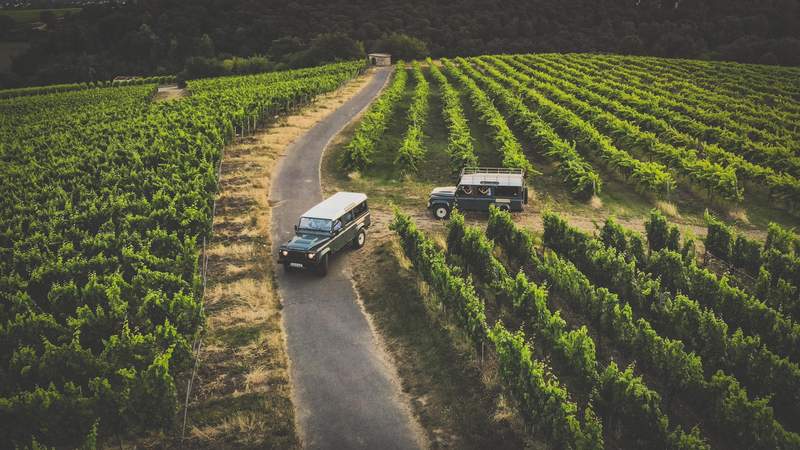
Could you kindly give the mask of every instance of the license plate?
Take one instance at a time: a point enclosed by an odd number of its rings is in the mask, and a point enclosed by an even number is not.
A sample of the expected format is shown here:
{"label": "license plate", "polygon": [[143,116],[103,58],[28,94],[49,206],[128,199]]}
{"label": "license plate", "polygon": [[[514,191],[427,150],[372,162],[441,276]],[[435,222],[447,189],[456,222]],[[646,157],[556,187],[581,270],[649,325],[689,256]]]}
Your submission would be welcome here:
{"label": "license plate", "polygon": [[297,268],[303,268],[303,264],[299,263],[293,263],[295,262],[291,263],[290,262],[290,267]]}

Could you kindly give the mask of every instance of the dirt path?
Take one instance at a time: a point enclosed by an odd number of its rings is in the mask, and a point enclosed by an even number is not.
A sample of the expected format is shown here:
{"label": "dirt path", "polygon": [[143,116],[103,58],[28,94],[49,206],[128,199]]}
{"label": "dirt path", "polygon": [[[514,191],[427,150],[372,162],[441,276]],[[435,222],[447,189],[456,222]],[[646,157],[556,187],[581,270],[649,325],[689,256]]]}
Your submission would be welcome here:
{"label": "dirt path", "polygon": [[[274,278],[270,230],[272,207],[268,200],[275,166],[290,144],[361,90],[373,77],[368,73],[348,83],[338,91],[320,96],[310,104],[271,123],[251,136],[239,138],[225,149],[212,239],[208,247],[208,288],[205,299],[207,319],[205,338],[199,356],[199,369],[189,404],[185,441],[180,443],[180,436],[171,436],[168,443],[162,436],[150,436],[134,444],[146,448],[182,447],[187,448],[291,448],[301,446],[296,428],[285,336],[282,329],[281,306]],[[185,394],[185,381],[179,385],[180,396]]]}
{"label": "dirt path", "polygon": [[[395,369],[361,306],[347,269],[349,255],[345,253],[333,258],[327,278],[320,278],[307,272],[289,273],[277,270],[277,278],[283,305],[283,317],[287,340],[294,401],[301,438],[307,448],[417,448],[424,445],[422,434],[414,420],[401,390]],[[320,182],[320,160],[327,144],[374,99],[384,85],[390,73],[389,69],[381,69],[359,93],[324,119],[290,146],[276,173],[270,198],[275,210],[272,223],[273,251],[279,243],[289,239],[299,216],[322,198]]]}
{"label": "dirt path", "polygon": [[186,89],[181,89],[176,85],[167,85],[165,86],[159,86],[158,90],[156,94],[153,99],[155,101],[164,101],[182,98],[182,97],[186,96]]}

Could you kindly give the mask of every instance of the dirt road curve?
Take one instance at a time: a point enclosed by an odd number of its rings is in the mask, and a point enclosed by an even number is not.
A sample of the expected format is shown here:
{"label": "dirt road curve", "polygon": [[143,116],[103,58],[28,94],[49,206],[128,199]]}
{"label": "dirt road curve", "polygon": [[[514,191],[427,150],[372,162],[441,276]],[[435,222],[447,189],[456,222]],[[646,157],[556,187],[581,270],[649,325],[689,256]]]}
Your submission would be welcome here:
{"label": "dirt road curve", "polygon": [[[345,252],[332,258],[328,277],[320,278],[308,273],[287,273],[277,267],[279,290],[284,307],[283,317],[291,366],[293,396],[301,438],[306,448],[401,448],[419,448],[422,442],[413,418],[403,399],[395,371],[378,342],[359,303],[351,280],[346,271],[349,255]],[[333,137],[376,97],[390,74],[390,69],[380,69],[363,89],[289,146],[272,182],[271,201],[275,206],[272,215],[272,241],[276,247],[290,238],[298,217],[321,199],[319,168],[323,150]]]}

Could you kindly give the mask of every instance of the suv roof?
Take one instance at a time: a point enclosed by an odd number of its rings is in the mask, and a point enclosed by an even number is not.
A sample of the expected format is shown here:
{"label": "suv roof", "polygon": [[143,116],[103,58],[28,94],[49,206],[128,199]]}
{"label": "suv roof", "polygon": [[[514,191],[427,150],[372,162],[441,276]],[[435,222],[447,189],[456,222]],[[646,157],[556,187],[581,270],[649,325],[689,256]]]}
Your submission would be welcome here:
{"label": "suv roof", "polygon": [[524,186],[524,170],[516,168],[499,168],[477,167],[468,167],[461,170],[460,184],[467,185],[488,185],[511,186]]}
{"label": "suv roof", "polygon": [[337,193],[319,203],[304,213],[301,217],[324,219],[335,220],[342,216],[347,211],[368,198],[364,193],[338,192]]}

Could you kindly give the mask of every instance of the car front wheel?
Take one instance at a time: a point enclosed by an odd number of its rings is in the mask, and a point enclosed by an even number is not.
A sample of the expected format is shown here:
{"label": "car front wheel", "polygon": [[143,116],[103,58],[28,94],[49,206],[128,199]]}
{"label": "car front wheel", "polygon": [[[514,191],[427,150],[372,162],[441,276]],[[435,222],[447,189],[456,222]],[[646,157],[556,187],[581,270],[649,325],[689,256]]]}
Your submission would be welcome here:
{"label": "car front wheel", "polygon": [[366,238],[366,234],[365,230],[361,229],[362,230],[359,230],[354,241],[354,246],[357,250],[358,249],[362,248],[365,244]]}
{"label": "car front wheel", "polygon": [[433,209],[434,216],[438,219],[443,220],[448,218],[450,214],[450,208],[444,205],[435,205]]}

